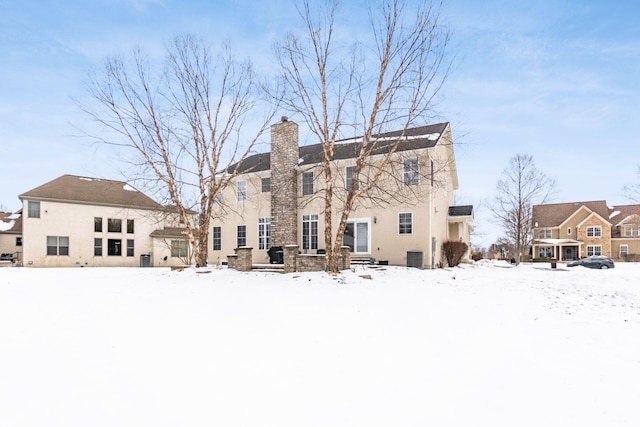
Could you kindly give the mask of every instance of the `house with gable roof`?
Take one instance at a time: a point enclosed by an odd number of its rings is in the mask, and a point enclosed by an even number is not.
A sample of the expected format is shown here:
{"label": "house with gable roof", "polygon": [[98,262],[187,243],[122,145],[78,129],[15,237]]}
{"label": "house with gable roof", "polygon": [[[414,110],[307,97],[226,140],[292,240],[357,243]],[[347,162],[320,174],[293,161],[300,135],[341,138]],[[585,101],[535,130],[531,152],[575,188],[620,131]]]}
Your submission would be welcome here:
{"label": "house with gable roof", "polygon": [[39,267],[104,266],[133,267],[138,266],[162,266],[181,265],[188,262],[190,247],[184,228],[180,226],[177,215],[125,182],[69,175],[64,175],[18,196],[23,203],[22,216],[22,252],[23,265]]}
{"label": "house with gable roof", "polygon": [[[375,195],[385,200],[379,204],[372,198],[362,197],[351,213],[344,236],[344,245],[349,247],[351,259],[384,261],[389,264],[428,268],[445,263],[441,244],[448,240],[463,241],[470,245],[470,223],[473,219],[473,206],[453,206],[453,194],[459,185],[449,123],[441,123],[373,136],[377,147],[368,161],[373,165],[379,164],[391,147],[397,147],[380,183],[388,187]],[[210,259],[224,259],[238,248],[251,248],[251,258],[254,263],[270,263],[269,248],[296,245],[301,256],[324,254],[324,200],[322,196],[326,183],[322,171],[323,148],[321,144],[299,145],[297,124],[283,117],[281,122],[271,126],[271,151],[250,156],[240,164],[232,165],[229,171],[238,173],[222,194],[221,212],[213,218]],[[352,184],[355,161],[362,143],[362,137],[337,141],[332,159],[332,175],[339,178],[333,191],[338,201]],[[339,206],[333,206],[333,230],[338,228]]]}
{"label": "house with gable roof", "polygon": [[21,262],[22,256],[22,218],[21,211],[13,213],[11,212],[0,212],[0,261],[4,261]]}
{"label": "house with gable roof", "polygon": [[640,254],[640,205],[614,206],[610,208],[604,200],[594,201],[536,205],[532,209],[532,254],[534,258],[552,258],[561,261],[570,261],[593,255],[606,255],[617,261],[632,260]]}

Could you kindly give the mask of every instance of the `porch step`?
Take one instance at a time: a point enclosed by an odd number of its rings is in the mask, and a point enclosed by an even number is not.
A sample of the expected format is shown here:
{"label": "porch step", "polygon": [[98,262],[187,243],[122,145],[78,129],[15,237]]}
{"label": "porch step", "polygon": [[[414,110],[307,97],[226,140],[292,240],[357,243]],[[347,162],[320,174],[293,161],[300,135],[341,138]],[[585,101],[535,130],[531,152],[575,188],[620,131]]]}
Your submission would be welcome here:
{"label": "porch step", "polygon": [[277,273],[283,273],[284,271],[284,264],[253,264],[252,267],[252,271],[272,272]]}

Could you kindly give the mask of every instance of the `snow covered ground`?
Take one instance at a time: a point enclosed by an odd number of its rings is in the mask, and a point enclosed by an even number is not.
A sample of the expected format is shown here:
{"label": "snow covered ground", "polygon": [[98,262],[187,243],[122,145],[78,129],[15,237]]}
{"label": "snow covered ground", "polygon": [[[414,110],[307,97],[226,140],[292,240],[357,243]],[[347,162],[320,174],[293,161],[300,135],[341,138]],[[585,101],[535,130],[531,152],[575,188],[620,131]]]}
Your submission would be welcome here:
{"label": "snow covered ground", "polygon": [[461,268],[426,271],[395,267],[374,270],[362,267],[334,278],[323,273],[290,274],[242,273],[225,269],[171,271],[167,269],[52,269],[0,268],[0,426],[92,426],[299,426],[640,426],[640,264],[618,264],[614,270],[550,269],[548,264],[517,266],[484,262]]}

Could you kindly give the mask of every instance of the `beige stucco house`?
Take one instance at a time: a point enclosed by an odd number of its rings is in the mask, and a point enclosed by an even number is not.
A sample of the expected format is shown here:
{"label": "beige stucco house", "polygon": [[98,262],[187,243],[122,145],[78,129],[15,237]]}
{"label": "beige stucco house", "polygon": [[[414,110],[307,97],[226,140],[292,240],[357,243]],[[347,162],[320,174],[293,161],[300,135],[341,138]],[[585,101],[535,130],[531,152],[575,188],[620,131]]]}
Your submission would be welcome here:
{"label": "beige stucco house", "polygon": [[[458,181],[450,127],[447,122],[398,132],[392,132],[376,136],[377,150],[369,160],[371,172],[380,164],[390,146],[400,141],[390,163],[383,169],[384,173],[376,190],[361,198],[351,213],[344,237],[344,244],[350,247],[352,259],[372,259],[394,265],[429,268],[443,263],[442,243],[448,240],[461,240],[470,245],[469,223],[473,218],[472,206],[453,207],[453,200]],[[230,169],[239,173],[222,194],[219,212],[213,219],[209,262],[223,261],[239,247],[251,247],[253,263],[268,263],[272,260],[268,251],[271,246],[297,245],[301,254],[321,254],[325,250],[324,235],[324,192],[326,183],[321,166],[322,148],[321,144],[299,146],[298,125],[284,117],[282,121],[271,127],[271,151],[251,156]],[[337,227],[342,198],[353,181],[353,169],[362,138],[342,140],[336,145],[332,163],[332,175],[337,178],[333,190],[336,200],[332,215],[334,231]],[[366,172],[360,179],[366,179]]]}
{"label": "beige stucco house", "polygon": [[65,175],[19,195],[23,205],[22,214],[22,258],[23,266],[46,267],[97,266],[116,266],[120,267],[181,265],[187,263],[190,251],[187,237],[177,222],[176,216],[161,205],[125,182],[69,175]]}
{"label": "beige stucco house", "polygon": [[22,258],[22,219],[21,210],[15,213],[9,212],[0,212],[0,251],[1,261],[6,260],[4,261],[20,262]]}
{"label": "beige stucco house", "polygon": [[636,260],[640,257],[640,205],[629,205],[608,207],[605,200],[595,201],[538,205],[533,206],[532,221],[533,226],[532,253],[534,258],[554,258],[560,261],[574,260],[593,255],[606,255],[617,261]]}

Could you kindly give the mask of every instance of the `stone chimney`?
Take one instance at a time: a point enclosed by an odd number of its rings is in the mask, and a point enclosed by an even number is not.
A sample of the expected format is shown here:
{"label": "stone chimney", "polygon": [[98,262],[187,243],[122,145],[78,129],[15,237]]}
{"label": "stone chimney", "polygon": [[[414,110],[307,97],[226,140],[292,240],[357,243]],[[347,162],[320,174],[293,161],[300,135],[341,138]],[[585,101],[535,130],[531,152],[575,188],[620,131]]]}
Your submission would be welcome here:
{"label": "stone chimney", "polygon": [[296,168],[299,158],[298,135],[298,124],[288,121],[288,117],[282,116],[281,122],[271,126],[271,151],[270,155],[271,173],[271,234],[272,246],[281,246],[297,243],[297,181]]}

